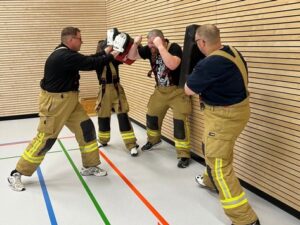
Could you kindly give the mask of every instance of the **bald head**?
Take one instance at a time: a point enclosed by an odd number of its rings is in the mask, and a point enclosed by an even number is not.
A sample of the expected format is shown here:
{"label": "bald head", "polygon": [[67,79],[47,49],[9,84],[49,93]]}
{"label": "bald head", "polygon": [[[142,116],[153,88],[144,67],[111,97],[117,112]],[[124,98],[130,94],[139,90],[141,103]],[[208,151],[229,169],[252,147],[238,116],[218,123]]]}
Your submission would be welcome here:
{"label": "bald head", "polygon": [[222,46],[220,38],[220,32],[218,28],[214,25],[208,24],[204,24],[206,25],[202,25],[197,28],[195,36],[195,40],[198,47],[203,54],[207,56],[211,53],[221,48]]}
{"label": "bald head", "polygon": [[218,28],[214,25],[210,24],[207,24],[199,26],[197,30],[196,31],[196,35],[200,38],[204,40],[209,44],[213,44],[212,45],[216,44],[220,42],[220,32]]}

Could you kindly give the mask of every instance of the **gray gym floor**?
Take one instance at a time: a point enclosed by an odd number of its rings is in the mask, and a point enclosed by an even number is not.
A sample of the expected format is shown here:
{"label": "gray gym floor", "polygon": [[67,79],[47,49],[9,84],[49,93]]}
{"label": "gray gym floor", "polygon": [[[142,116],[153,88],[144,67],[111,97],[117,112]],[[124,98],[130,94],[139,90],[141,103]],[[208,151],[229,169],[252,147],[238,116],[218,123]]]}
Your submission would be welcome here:
{"label": "gray gym floor", "polygon": [[[82,177],[77,173],[81,166],[81,160],[79,150],[73,134],[65,127],[60,135],[59,139],[48,154],[36,173],[31,177],[24,177],[23,181],[27,189],[23,192],[15,192],[8,188],[7,177],[16,164],[20,156],[31,139],[35,136],[39,118],[18,120],[0,121],[0,209],[1,213],[0,220],[0,225],[56,225],[97,225],[101,224],[124,225],[220,225],[231,224],[220,206],[217,195],[205,189],[201,189],[194,181],[194,176],[202,173],[204,167],[193,160],[187,169],[180,169],[176,167],[177,162],[174,147],[165,142],[154,150],[147,152],[140,152],[139,157],[131,157],[124,147],[118,128],[116,117],[113,114],[111,123],[112,131],[111,140],[108,146],[100,149],[99,153],[102,161],[101,167],[108,171],[108,177]],[[299,225],[300,221],[270,203],[246,190],[250,203],[259,216],[262,225]],[[146,142],[146,131],[142,128],[133,124],[140,147]],[[97,128],[97,119],[93,117],[94,124]]]}

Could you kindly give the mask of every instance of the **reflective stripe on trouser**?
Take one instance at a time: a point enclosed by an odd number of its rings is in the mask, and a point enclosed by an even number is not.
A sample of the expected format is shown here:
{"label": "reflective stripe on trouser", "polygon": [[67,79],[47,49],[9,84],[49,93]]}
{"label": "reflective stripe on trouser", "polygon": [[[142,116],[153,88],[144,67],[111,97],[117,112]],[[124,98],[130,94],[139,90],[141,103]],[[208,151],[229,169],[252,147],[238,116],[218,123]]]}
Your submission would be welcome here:
{"label": "reflective stripe on trouser", "polygon": [[136,138],[134,133],[132,128],[130,131],[127,131],[121,132],[121,134],[123,141],[126,146],[126,147],[128,150],[132,149],[132,148],[137,146],[136,142]]}
{"label": "reflective stripe on trouser", "polygon": [[252,223],[258,218],[249,204],[244,192],[233,170],[233,150],[235,141],[246,125],[250,115],[249,100],[247,99],[240,103],[227,107],[218,107],[206,106],[204,112],[204,125],[205,129],[204,133],[205,151],[205,160],[207,165],[211,170],[212,180],[219,192],[219,197],[223,208],[226,214],[232,221],[236,225],[243,225]]}
{"label": "reflective stripe on trouser", "polygon": [[[157,143],[161,137],[161,129],[163,120],[169,108],[171,108],[173,112],[174,128],[174,140],[178,158],[185,157],[190,159],[190,134],[188,122],[188,116],[191,112],[191,101],[190,97],[184,94],[183,88],[179,88],[176,86],[171,86],[169,87],[156,87],[154,92],[151,96],[148,103],[147,120],[147,129],[148,141],[153,144]],[[179,124],[177,127],[177,122]]]}
{"label": "reflective stripe on trouser", "polygon": [[[78,92],[50,93],[45,91],[41,91],[39,102],[40,112],[39,111],[40,119],[37,135],[27,147],[17,164],[16,169],[24,175],[31,176],[44,159],[46,153],[50,150],[63,126],[65,125],[74,133],[79,146],[88,146],[96,141],[95,130],[92,122],[89,118],[79,102],[78,101]],[[96,166],[100,164],[98,149],[97,150],[82,154],[82,160],[83,166],[89,167],[90,166]]]}
{"label": "reflective stripe on trouser", "polygon": [[[97,159],[99,156],[98,148],[98,144],[96,140],[95,140],[84,146],[80,146],[81,156],[84,163],[83,164],[84,167],[88,167],[95,164],[95,158]],[[98,156],[98,157],[96,156],[97,154]]]}
{"label": "reflective stripe on trouser", "polygon": [[[118,83],[119,96],[114,84],[105,84],[105,92],[102,98],[102,84],[100,86],[97,103],[96,104],[96,108],[98,108],[97,114],[99,118],[111,118],[111,113],[112,107],[117,114],[128,114],[129,108],[125,93],[123,87]],[[124,123],[129,124],[130,128],[125,131],[122,130],[120,125],[119,127],[122,138],[125,145],[128,150],[136,146],[136,138],[130,122],[128,116],[122,117],[118,119],[119,124]],[[106,130],[102,132],[99,128],[98,136],[100,143],[107,143],[110,139],[110,127]],[[118,105],[121,104],[121,107]]]}
{"label": "reflective stripe on trouser", "polygon": [[103,144],[105,143],[105,144],[109,142],[110,138],[110,131],[105,132],[101,131],[98,131],[98,136],[99,142]]}

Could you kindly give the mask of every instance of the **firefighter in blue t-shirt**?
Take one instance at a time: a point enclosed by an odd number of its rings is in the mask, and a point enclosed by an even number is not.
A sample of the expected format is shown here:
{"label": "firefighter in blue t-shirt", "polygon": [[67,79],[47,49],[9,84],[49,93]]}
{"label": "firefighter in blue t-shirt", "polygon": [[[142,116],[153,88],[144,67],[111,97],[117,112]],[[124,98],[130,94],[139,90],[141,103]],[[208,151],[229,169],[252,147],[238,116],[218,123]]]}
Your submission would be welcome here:
{"label": "firefighter in blue t-shirt", "polygon": [[188,77],[185,87],[185,92],[189,95],[198,94],[202,101],[201,105],[204,110],[204,134],[203,136],[205,160],[207,165],[205,173],[196,177],[196,181],[203,187],[207,187],[211,189],[217,190],[223,209],[234,225],[260,225],[257,216],[250,206],[243,190],[233,170],[233,152],[235,141],[246,125],[250,117],[249,96],[247,88],[248,78],[246,63],[240,53],[234,48],[230,46],[223,46],[221,43],[219,29],[213,25],[202,25],[196,30],[195,40],[199,49],[207,57],[198,62],[193,71]]}

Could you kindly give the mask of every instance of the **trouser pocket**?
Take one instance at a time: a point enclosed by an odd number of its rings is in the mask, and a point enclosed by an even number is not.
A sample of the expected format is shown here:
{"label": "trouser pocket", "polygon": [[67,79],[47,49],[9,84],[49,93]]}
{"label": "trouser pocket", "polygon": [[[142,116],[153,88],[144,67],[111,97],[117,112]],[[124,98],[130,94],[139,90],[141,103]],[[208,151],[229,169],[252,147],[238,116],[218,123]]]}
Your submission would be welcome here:
{"label": "trouser pocket", "polygon": [[235,140],[234,136],[230,134],[222,134],[213,132],[209,132],[206,138],[205,143],[205,153],[207,157],[217,158],[228,159],[232,154],[234,146]]}
{"label": "trouser pocket", "polygon": [[40,118],[40,122],[38,127],[38,131],[42,133],[51,134],[55,133],[54,132],[54,128],[55,118],[50,116],[41,116]]}

